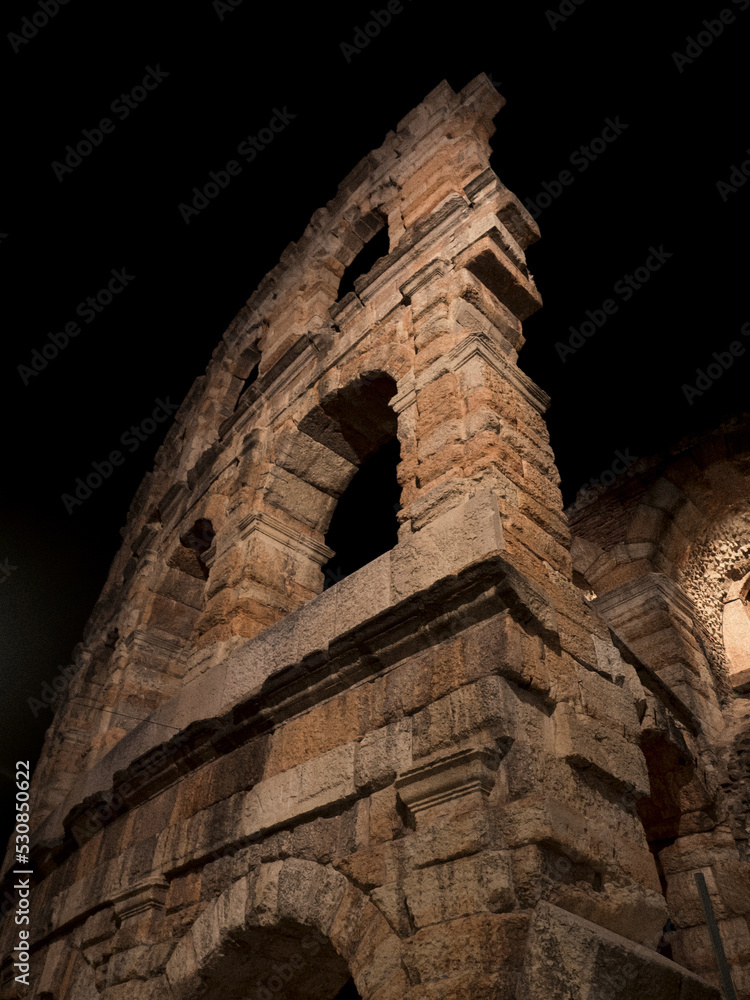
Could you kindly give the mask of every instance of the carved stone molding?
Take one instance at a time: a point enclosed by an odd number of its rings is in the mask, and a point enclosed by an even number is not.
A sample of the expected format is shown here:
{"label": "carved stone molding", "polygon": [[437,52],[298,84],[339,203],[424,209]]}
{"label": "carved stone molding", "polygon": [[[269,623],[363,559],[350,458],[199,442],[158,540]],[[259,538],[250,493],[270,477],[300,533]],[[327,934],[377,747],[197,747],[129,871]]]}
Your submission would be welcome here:
{"label": "carved stone molding", "polygon": [[503,755],[501,751],[493,748],[480,747],[463,749],[407,770],[397,777],[395,784],[400,798],[413,816],[425,810],[452,800],[477,792],[484,798],[488,797],[495,783],[495,774]]}
{"label": "carved stone molding", "polygon": [[508,380],[520,392],[524,399],[541,414],[545,413],[550,404],[550,397],[516,366],[509,361],[492,341],[483,333],[476,333],[468,336],[451,351],[445,360],[455,372],[474,358],[479,358]]}
{"label": "carved stone molding", "polygon": [[125,921],[143,914],[151,910],[164,910],[169,884],[163,876],[151,876],[114,897],[112,901],[117,921],[120,925]]}
{"label": "carved stone molding", "polygon": [[161,654],[171,656],[179,656],[182,650],[182,644],[179,640],[168,634],[154,628],[148,629],[137,628],[123,638],[123,646],[129,651],[155,651]]}
{"label": "carved stone molding", "polygon": [[282,521],[265,512],[252,512],[239,524],[239,532],[242,539],[250,539],[254,533],[258,532],[276,543],[292,549],[305,551],[306,555],[321,566],[335,554],[329,547],[295,531]]}

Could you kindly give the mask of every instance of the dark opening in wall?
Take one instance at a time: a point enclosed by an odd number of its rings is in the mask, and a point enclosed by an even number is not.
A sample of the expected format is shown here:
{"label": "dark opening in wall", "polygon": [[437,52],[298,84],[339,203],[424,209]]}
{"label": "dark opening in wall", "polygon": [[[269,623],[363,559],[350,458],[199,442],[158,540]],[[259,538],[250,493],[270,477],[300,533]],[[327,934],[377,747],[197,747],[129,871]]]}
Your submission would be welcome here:
{"label": "dark opening in wall", "polygon": [[362,1000],[357,990],[353,979],[349,979],[349,980],[338,994],[336,995],[335,1000]]}
{"label": "dark opening in wall", "polygon": [[339,302],[350,292],[354,290],[354,283],[357,278],[369,272],[377,261],[389,253],[389,239],[387,225],[383,225],[364,246],[351,263],[346,269],[339,286],[338,295]]}
{"label": "dark opening in wall", "polygon": [[235,411],[250,387],[257,381],[259,373],[260,357],[259,357],[256,363],[245,380],[236,402]]}
{"label": "dark opening in wall", "polygon": [[[681,733],[674,723],[669,723],[665,731],[647,730],[642,733],[641,746],[648,768],[650,795],[637,801],[636,808],[644,830],[650,851],[653,855],[663,894],[667,898],[668,880],[660,856],[662,850],[671,846],[680,835],[686,801],[700,800],[702,792],[699,783],[691,792],[686,789],[696,778],[695,762]],[[709,818],[714,809],[708,808],[705,815]],[[661,948],[667,948],[664,940]]]}
{"label": "dark opening in wall", "polygon": [[397,478],[397,468],[400,458],[400,444],[395,436],[364,460],[337,504],[325,540],[326,544],[335,551],[335,555],[323,568],[326,589],[394,547],[398,540],[398,528],[397,513],[400,508],[400,488]]}
{"label": "dark opening in wall", "polygon": [[[208,568],[200,557],[211,547],[215,534],[211,521],[205,518],[199,518],[188,531],[180,537],[180,542],[183,547],[192,551],[195,557],[195,564],[199,569],[202,576],[207,580],[209,573]],[[199,575],[194,572],[190,575]],[[189,572],[185,567],[180,567]]]}

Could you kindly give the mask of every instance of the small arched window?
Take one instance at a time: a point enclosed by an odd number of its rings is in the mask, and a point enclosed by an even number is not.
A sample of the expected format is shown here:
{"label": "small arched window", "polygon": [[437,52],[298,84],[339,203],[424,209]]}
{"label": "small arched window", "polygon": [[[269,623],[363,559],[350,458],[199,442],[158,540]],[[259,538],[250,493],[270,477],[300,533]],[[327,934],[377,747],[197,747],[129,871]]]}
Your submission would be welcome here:
{"label": "small arched window", "polygon": [[338,292],[338,302],[342,301],[350,292],[356,291],[355,282],[361,277],[369,272],[378,260],[388,255],[390,247],[386,216],[375,210],[360,222],[360,235],[366,232],[363,246],[346,268],[339,285]]}
{"label": "small arched window", "polygon": [[[209,572],[208,568],[201,557],[210,547],[215,537],[215,533],[211,521],[205,518],[199,518],[186,533],[180,536],[180,542],[183,547],[194,553],[194,564],[199,570],[204,579],[208,578]],[[182,567],[186,572],[191,572],[189,563],[188,568]],[[198,572],[192,574],[197,576]]]}
{"label": "small arched window", "polygon": [[257,381],[259,376],[260,362],[261,358],[259,352],[255,351],[253,354],[253,365],[243,382],[234,407],[235,411],[247,400],[252,396],[251,390]]}

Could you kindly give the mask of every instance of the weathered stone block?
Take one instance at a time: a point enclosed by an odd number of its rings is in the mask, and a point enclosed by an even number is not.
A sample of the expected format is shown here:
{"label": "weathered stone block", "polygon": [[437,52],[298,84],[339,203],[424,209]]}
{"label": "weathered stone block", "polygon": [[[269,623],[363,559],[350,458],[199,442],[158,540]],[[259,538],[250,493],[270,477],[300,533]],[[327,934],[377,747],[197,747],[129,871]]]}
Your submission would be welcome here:
{"label": "weathered stone block", "polygon": [[621,788],[638,797],[645,797],[650,793],[650,787],[645,760],[638,746],[618,734],[616,729],[605,723],[599,723],[589,717],[578,714],[571,705],[558,705],[553,716],[555,728],[555,743],[558,754],[574,768],[585,772],[590,770],[607,780],[613,781]]}
{"label": "weathered stone block", "polygon": [[415,840],[409,836],[399,840],[378,844],[368,848],[359,850],[347,856],[334,859],[333,865],[356,885],[367,892],[379,887],[398,883],[410,864],[415,848]]}
{"label": "weathered stone block", "polygon": [[[716,961],[708,927],[703,924],[685,929],[675,936],[673,951],[675,961],[691,967],[713,973],[716,968]],[[745,965],[750,958],[750,929],[746,920],[742,916],[717,921],[725,953],[730,965]]]}
{"label": "weathered stone block", "polygon": [[403,822],[399,812],[399,804],[397,792],[394,786],[390,786],[379,791],[372,793],[367,801],[369,806],[368,817],[367,844],[374,845],[389,841],[403,831]]}
{"label": "weathered stone block", "polygon": [[607,724],[607,727],[619,732],[627,739],[636,741],[640,738],[641,728],[635,701],[630,690],[623,688],[592,671],[579,668],[578,677],[580,703],[584,711],[591,717]]}
{"label": "weathered stone block", "polygon": [[392,604],[391,585],[391,552],[386,552],[336,584],[338,595],[337,599],[336,622],[339,634],[352,629],[387,609]]}
{"label": "weathered stone block", "polygon": [[476,792],[422,813],[422,826],[410,847],[412,863],[415,868],[422,868],[475,854],[488,848],[492,842],[490,824],[481,793]]}
{"label": "weathered stone block", "polygon": [[547,903],[540,903],[536,908],[531,921],[523,968],[518,985],[517,1000],[630,1000],[634,997],[647,997],[651,1000],[683,1000],[687,995],[702,1000],[720,1000],[715,988],[703,983],[684,968],[641,946]]}
{"label": "weathered stone block", "polygon": [[360,741],[355,754],[355,784],[360,793],[379,789],[393,782],[397,774],[408,769],[412,762],[412,719],[406,718],[367,735]]}
{"label": "weathered stone block", "polygon": [[660,852],[659,857],[665,873],[669,877],[677,872],[694,871],[719,864],[731,863],[737,861],[737,851],[735,842],[728,830],[720,828],[707,833],[697,833],[681,837],[671,844],[665,846]]}
{"label": "weathered stone block", "polygon": [[356,743],[349,743],[261,782],[244,794],[242,814],[237,836],[251,836],[355,797],[354,766]]}
{"label": "weathered stone block", "polygon": [[500,835],[505,846],[520,847],[530,844],[548,844],[570,859],[573,863],[593,863],[612,853],[604,824],[595,826],[583,815],[558,800],[538,793],[507,803],[502,812]]}
{"label": "weathered stone block", "polygon": [[317,928],[321,933],[326,934],[332,923],[345,894],[347,883],[343,875],[331,869],[324,869],[321,873],[319,865],[295,859],[289,859],[283,862],[278,881],[277,912],[279,918],[287,917],[297,923],[302,919],[303,923]]}
{"label": "weathered stone block", "polygon": [[444,749],[460,746],[484,733],[505,741],[505,746],[518,733],[518,716],[523,714],[522,706],[508,683],[502,677],[488,676],[468,685],[435,702],[414,717],[413,724],[413,740],[414,756],[416,760]]}
{"label": "weathered stone block", "polygon": [[519,913],[482,913],[455,919],[423,928],[402,944],[406,961],[422,983],[456,975],[459,971],[466,975],[480,973],[499,972],[518,967],[528,926],[528,915]]}
{"label": "weathered stone block", "polygon": [[425,589],[443,577],[456,573],[471,563],[505,548],[496,497],[492,491],[484,491],[464,503],[431,522],[391,553],[392,593],[394,599],[403,599]]}
{"label": "weathered stone block", "polygon": [[402,884],[406,905],[415,929],[480,912],[504,912],[513,909],[515,899],[511,883],[508,855],[501,852],[488,851],[479,855],[425,868],[407,877]]}
{"label": "weathered stone block", "polygon": [[535,644],[527,643],[520,627],[511,616],[510,611],[469,627],[461,635],[463,658],[468,668],[478,676],[485,673],[495,673],[517,685],[546,695],[549,691],[549,668],[544,656],[543,642],[539,637]]}

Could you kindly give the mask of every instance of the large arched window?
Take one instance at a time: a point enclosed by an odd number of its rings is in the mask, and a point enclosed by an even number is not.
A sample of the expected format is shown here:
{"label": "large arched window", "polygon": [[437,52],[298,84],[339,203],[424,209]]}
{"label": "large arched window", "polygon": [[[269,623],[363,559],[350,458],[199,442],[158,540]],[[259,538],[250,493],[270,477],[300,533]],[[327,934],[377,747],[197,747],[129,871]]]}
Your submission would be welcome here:
{"label": "large arched window", "polygon": [[735,583],[730,587],[724,604],[723,623],[723,634],[725,650],[729,666],[731,680],[736,690],[750,691],[750,572],[740,581]]}
{"label": "large arched window", "polygon": [[304,429],[354,466],[356,470],[347,487],[339,497],[328,526],[324,542],[335,553],[323,568],[326,589],[394,547],[398,540],[398,514],[401,493],[397,475],[400,447],[397,435],[397,417],[389,402],[396,392],[396,382],[382,371],[365,374],[324,401],[317,420],[305,423]]}
{"label": "large arched window", "polygon": [[397,478],[397,466],[400,459],[400,445],[397,438],[393,437],[365,459],[338,502],[324,541],[336,553],[323,568],[326,589],[394,547],[398,541],[398,522],[397,515],[401,490]]}

